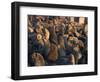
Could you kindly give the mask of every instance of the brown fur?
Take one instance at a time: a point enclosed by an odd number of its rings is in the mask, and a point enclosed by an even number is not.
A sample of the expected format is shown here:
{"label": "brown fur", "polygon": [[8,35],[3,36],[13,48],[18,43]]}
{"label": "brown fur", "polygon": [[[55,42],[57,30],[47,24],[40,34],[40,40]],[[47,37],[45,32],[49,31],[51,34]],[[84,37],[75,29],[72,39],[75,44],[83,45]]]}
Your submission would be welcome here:
{"label": "brown fur", "polygon": [[58,43],[60,47],[61,48],[65,49],[64,40],[62,36],[59,36],[58,41]]}
{"label": "brown fur", "polygon": [[33,61],[35,62],[35,66],[44,66],[45,64],[45,62],[43,56],[39,53],[33,53],[32,56]]}
{"label": "brown fur", "polygon": [[51,43],[50,47],[50,51],[48,57],[49,60],[55,62],[57,60],[58,56],[58,50],[56,45],[52,43]]}

